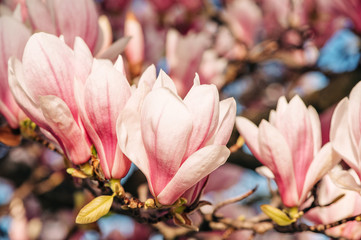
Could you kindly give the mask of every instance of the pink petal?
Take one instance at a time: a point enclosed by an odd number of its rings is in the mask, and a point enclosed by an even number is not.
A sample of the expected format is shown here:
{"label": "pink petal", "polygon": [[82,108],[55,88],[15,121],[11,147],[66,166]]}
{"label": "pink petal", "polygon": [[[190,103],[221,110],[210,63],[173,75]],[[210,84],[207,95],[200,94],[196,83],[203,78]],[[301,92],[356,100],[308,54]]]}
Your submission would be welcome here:
{"label": "pink petal", "polygon": [[156,80],[156,69],[154,65],[150,65],[143,73],[140,78],[139,81],[139,85],[144,83],[148,84],[149,87],[152,88]]}
{"label": "pink petal", "polygon": [[182,196],[183,197],[186,199],[187,199],[187,205],[189,206],[195,202],[200,195],[202,195],[204,191],[208,181],[208,176],[206,176],[193,186],[186,191]]}
{"label": "pink petal", "polygon": [[144,44],[144,39],[142,27],[132,12],[128,12],[126,16],[125,22],[124,25],[124,36],[130,36],[131,38],[126,48],[125,49],[125,53],[130,64],[139,64],[143,62],[145,53]]}
{"label": "pink petal", "polygon": [[176,51],[179,40],[179,34],[176,30],[172,29],[171,29],[169,30],[168,30],[166,38],[166,56],[169,66],[173,67],[177,66],[178,62],[177,63],[178,57]]}
{"label": "pink petal", "polygon": [[[117,123],[116,129],[118,141],[118,144],[123,153],[139,168],[146,177],[149,184],[150,182],[150,169],[148,160],[147,162],[148,157],[143,143],[140,124],[140,114],[132,109],[126,107],[119,116]],[[149,186],[152,193],[153,191],[152,186],[150,183]]]}
{"label": "pink petal", "polygon": [[[273,126],[263,119],[259,127],[259,132],[258,137],[261,159],[259,159],[263,164],[270,168],[273,173],[275,177],[275,180],[279,188],[279,191],[284,205],[288,207],[297,206],[298,204],[299,194],[298,196],[296,177],[294,173],[294,169],[291,152],[285,139],[279,131]],[[301,173],[306,175],[306,169],[302,169]]]}
{"label": "pink petal", "polygon": [[193,129],[189,141],[186,153],[184,156],[184,160],[200,148],[204,146],[207,142],[214,134],[218,124],[219,116],[219,99],[218,92],[217,88],[213,85],[202,85],[198,86],[194,86],[189,92],[184,99],[185,104],[192,115],[193,119]]}
{"label": "pink petal", "polygon": [[24,48],[27,41],[30,36],[30,31],[22,24],[15,19],[7,16],[2,16],[0,19],[0,49],[1,53],[0,70],[0,112],[7,120],[7,121],[12,128],[17,128],[19,123],[19,119],[18,118],[21,111],[16,102],[10,91],[8,81],[8,59],[12,56],[16,57],[21,58],[23,53]]}
{"label": "pink petal", "polygon": [[157,198],[159,202],[166,205],[173,204],[183,193],[212,172],[220,166],[225,163],[230,153],[229,149],[224,146],[215,145],[211,145],[203,148],[199,150],[192,155],[184,162],[175,175],[165,187],[158,195]]}
{"label": "pink petal", "polygon": [[269,123],[270,123],[275,126],[277,126],[277,121],[278,121],[277,117],[277,113],[276,111],[272,109],[270,112],[269,117]]}
{"label": "pink petal", "polygon": [[282,124],[282,119],[284,118],[284,114],[287,108],[288,104],[286,98],[283,96],[281,96],[278,100],[275,115],[275,120],[271,119],[270,118],[270,123],[275,126],[283,125]]}
{"label": "pink petal", "polygon": [[[122,156],[118,155],[121,159],[115,159],[115,155],[117,147],[116,126],[116,122],[120,112],[124,107],[130,95],[130,87],[127,81],[123,75],[113,68],[112,64],[107,64],[95,60],[93,70],[87,80],[84,91],[84,97],[85,109],[90,125],[85,125],[86,129],[93,128],[97,136],[89,135],[94,142],[96,148],[106,177],[111,179],[111,173],[114,162],[122,160]],[[98,80],[102,78],[102,82]]]}
{"label": "pink petal", "polygon": [[72,48],[76,37],[78,36],[83,39],[89,47],[92,52],[95,48],[98,35],[98,17],[95,6],[94,2],[91,0],[79,0],[75,1],[69,0],[52,0],[51,9],[54,16],[55,23],[57,27],[58,35],[64,35],[65,41]]}
{"label": "pink petal", "polygon": [[149,184],[150,191],[153,193],[154,192],[151,184],[149,162],[144,160],[148,158],[146,151],[144,147],[141,130],[141,119],[140,114],[144,99],[151,89],[147,84],[139,84],[138,88],[132,93],[132,95],[126,104],[123,110],[120,114],[117,121],[116,129],[118,141],[118,144],[123,153],[139,168],[146,177]]}
{"label": "pink petal", "polygon": [[43,128],[48,129],[48,126],[40,108],[31,97],[28,93],[27,89],[24,85],[24,75],[21,62],[15,58],[10,58],[9,61],[9,86],[12,92],[15,99],[21,108],[30,119],[35,122],[38,126]]}
{"label": "pink petal", "polygon": [[[298,195],[301,196],[305,176],[305,172],[299,170],[301,169],[307,171],[314,157],[313,129],[311,124],[311,120],[307,109],[300,97],[296,95],[292,99],[284,112],[284,117],[279,123],[283,124],[277,127],[284,137],[290,149],[292,156],[294,171],[296,179],[297,185]],[[317,130],[320,132],[320,129]]]}
{"label": "pink petal", "polygon": [[48,95],[50,96],[39,96],[39,103],[45,118],[53,135],[54,135],[69,159],[76,165],[81,164],[87,162],[90,158],[90,145],[87,141],[86,137],[77,124],[65,102],[58,97]]}
{"label": "pink petal", "polygon": [[126,76],[125,68],[124,67],[124,63],[123,59],[121,55],[119,55],[115,63],[114,64],[114,68],[118,71],[124,76]]}
{"label": "pink petal", "polygon": [[228,142],[233,130],[236,116],[236,103],[234,99],[232,98],[227,98],[229,99],[222,100],[219,107],[220,109],[218,126],[214,136],[213,143],[213,144],[220,145],[226,145]]}
{"label": "pink petal", "polygon": [[[99,15],[98,22],[99,28],[98,37],[96,41],[96,45],[94,49],[93,50],[94,55],[98,57],[104,52],[105,52],[108,47],[112,44],[113,38],[112,30],[111,25],[108,18],[104,15],[100,16]],[[117,52],[118,55],[122,52]]]}
{"label": "pink petal", "polygon": [[259,166],[261,167],[257,167],[255,170],[257,173],[261,175],[270,179],[274,179],[275,177],[273,173],[268,167],[264,166]]}
{"label": "pink petal", "polygon": [[74,68],[74,55],[71,49],[58,38],[52,35],[44,33],[36,33],[30,38],[25,48],[23,58],[23,67],[26,80],[26,84],[30,94],[37,102],[37,96],[48,95],[52,95],[57,96],[64,100],[77,120],[77,109],[73,92]]}
{"label": "pink petal", "polygon": [[[19,121],[17,115],[17,111],[20,111],[21,111],[17,105],[13,105],[17,107],[15,107],[13,107],[11,111],[2,101],[0,101],[0,114],[5,117],[6,121],[9,125],[11,128],[15,129],[19,127]],[[15,103],[16,104],[15,100],[13,100]],[[17,108],[17,110],[15,109]]]}
{"label": "pink petal", "polygon": [[360,82],[354,86],[350,94],[349,101],[349,110],[347,116],[348,114],[348,122],[351,139],[353,143],[354,146],[358,146],[361,141],[361,88],[361,82]]}
{"label": "pink petal", "polygon": [[335,151],[342,156],[342,157],[350,167],[354,169],[360,173],[359,169],[358,154],[357,146],[353,145],[353,144],[349,130],[348,119],[349,99],[345,98],[340,102],[339,102],[333,114],[331,122],[330,137],[330,141],[332,142],[332,146]]}
{"label": "pink petal", "polygon": [[75,66],[75,74],[76,78],[82,82],[84,85],[87,78],[91,71],[93,62],[93,56],[85,42],[80,38],[76,37],[74,45]]}
{"label": "pink petal", "polygon": [[153,89],[162,88],[167,88],[172,91],[176,96],[177,94],[177,90],[175,85],[174,84],[173,80],[162,70],[161,70],[154,84]]}
{"label": "pink petal", "polygon": [[45,1],[37,0],[26,0],[26,3],[28,11],[31,24],[34,31],[35,32],[39,31],[46,32],[52,34],[57,34],[56,31],[52,18],[50,14],[50,11],[44,2]]}
{"label": "pink petal", "polygon": [[329,174],[333,182],[337,187],[353,191],[355,191],[359,193],[361,193],[361,185],[357,183],[353,175],[351,175],[349,171],[338,169],[332,170]]}
{"label": "pink petal", "polygon": [[338,164],[341,159],[339,155],[332,149],[332,147],[331,143],[327,143],[317,154],[314,159],[309,168],[306,175],[304,184],[302,194],[300,197],[300,204],[305,201],[306,198],[308,194],[314,185],[336,165]]}
{"label": "pink petal", "polygon": [[124,155],[119,147],[119,145],[117,145],[115,154],[114,161],[111,171],[111,174],[112,178],[116,179],[120,179],[127,175],[128,172],[131,166],[131,161]]}
{"label": "pink petal", "polygon": [[155,195],[158,195],[175,174],[180,166],[187,147],[192,128],[192,118],[187,108],[180,99],[176,96],[167,88],[159,88],[149,93],[144,101],[141,117],[141,127],[144,145],[147,152],[150,168],[150,172],[151,182],[153,186]]}
{"label": "pink petal", "polygon": [[261,161],[262,157],[260,152],[260,148],[258,140],[259,131],[257,127],[254,123],[247,119],[243,117],[237,117],[236,120],[236,125],[237,129],[242,137],[243,137],[248,147],[256,158]]}
{"label": "pink petal", "polygon": [[321,125],[320,119],[318,114],[316,110],[311,106],[309,106],[308,109],[309,115],[310,117],[313,135],[314,149],[314,154],[315,156],[321,147],[322,142]]}

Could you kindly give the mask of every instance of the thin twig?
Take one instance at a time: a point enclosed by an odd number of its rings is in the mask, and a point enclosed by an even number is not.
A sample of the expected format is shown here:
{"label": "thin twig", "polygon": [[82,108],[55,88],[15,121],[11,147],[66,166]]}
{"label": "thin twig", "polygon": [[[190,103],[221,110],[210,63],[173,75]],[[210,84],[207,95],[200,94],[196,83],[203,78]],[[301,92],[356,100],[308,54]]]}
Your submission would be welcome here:
{"label": "thin twig", "polygon": [[240,196],[230,199],[227,200],[220,203],[216,205],[213,211],[213,216],[215,217],[216,212],[221,208],[225,206],[242,200],[248,197],[254,193],[257,190],[258,186],[256,186],[256,187],[244,194]]}

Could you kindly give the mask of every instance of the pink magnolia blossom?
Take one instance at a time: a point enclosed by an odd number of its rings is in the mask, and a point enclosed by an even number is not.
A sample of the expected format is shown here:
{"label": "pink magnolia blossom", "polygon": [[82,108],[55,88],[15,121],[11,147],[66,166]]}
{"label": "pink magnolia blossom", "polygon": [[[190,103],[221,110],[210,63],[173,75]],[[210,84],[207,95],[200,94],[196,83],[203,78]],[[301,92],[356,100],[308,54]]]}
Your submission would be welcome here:
{"label": "pink magnolia blossom", "polygon": [[[304,217],[312,221],[316,224],[327,224],[341,220],[348,217],[354,216],[361,213],[361,196],[357,192],[341,189],[336,186],[331,179],[330,175],[326,175],[321,182],[320,187],[318,193],[318,199],[320,204],[324,205],[328,204],[342,194],[345,194],[344,197],[339,200],[331,205],[327,207],[315,208],[309,211]],[[327,234],[336,238],[343,237],[349,239],[361,239],[361,223],[354,221],[352,222],[348,222],[340,226],[332,228],[326,231]],[[348,171],[351,175],[357,175],[352,171]]]}
{"label": "pink magnolia blossom", "polygon": [[131,37],[131,38],[125,49],[125,53],[133,74],[137,75],[140,73],[143,61],[144,61],[145,54],[144,39],[142,27],[132,12],[128,12],[126,17],[124,29],[124,35],[127,36]]}
{"label": "pink magnolia blossom", "polygon": [[198,70],[199,72],[200,79],[203,79],[203,84],[212,84],[216,85],[219,90],[225,83],[224,73],[226,70],[227,64],[227,60],[224,58],[219,58],[214,50],[206,50],[204,53]]}
{"label": "pink magnolia blossom", "polygon": [[224,18],[228,23],[233,33],[239,40],[243,42],[249,47],[253,46],[255,42],[257,33],[260,29],[262,21],[262,17],[260,8],[254,2],[250,0],[236,0],[228,4],[226,8],[222,13]]}
{"label": "pink magnolia blossom", "polygon": [[11,93],[8,82],[8,59],[13,56],[20,58],[22,57],[23,51],[26,43],[30,36],[30,32],[22,23],[18,21],[14,18],[7,16],[2,16],[0,19],[0,50],[1,54],[0,77],[0,112],[5,118],[9,124],[13,128],[17,128],[21,119],[25,117],[24,113],[21,111]]}
{"label": "pink magnolia blossom", "polygon": [[112,30],[108,19],[104,16],[99,17],[97,13],[94,1],[90,0],[79,0],[75,1],[69,0],[49,0],[45,1],[39,0],[27,0],[26,3],[27,9],[27,13],[29,16],[29,21],[34,32],[41,31],[64,37],[65,43],[69,45],[72,48],[75,42],[75,38],[79,37],[83,39],[93,54],[98,57],[115,60],[120,52],[124,49],[126,42],[124,39],[120,39],[112,44]]}
{"label": "pink magnolia blossom", "polygon": [[133,163],[143,172],[147,179],[151,193],[162,204],[168,205],[172,204],[188,190],[225,162],[231,152],[225,145],[229,139],[234,123],[236,107],[234,99],[219,100],[218,91],[214,85],[201,85],[197,76],[194,81],[194,85],[183,100],[178,95],[173,81],[162,71],[150,92],[151,81],[138,87],[139,91],[137,102],[131,98],[119,118],[117,128],[118,139],[122,150]]}
{"label": "pink magnolia blossom", "polygon": [[241,60],[245,58],[247,53],[247,50],[244,44],[239,43],[234,37],[229,29],[223,26],[221,26],[217,32],[217,33],[214,46],[214,50],[220,55],[229,60]]}
{"label": "pink magnolia blossom", "polygon": [[279,99],[276,111],[272,110],[270,114],[270,118],[269,122],[263,119],[258,128],[250,121],[243,117],[237,117],[236,124],[238,130],[245,140],[247,145],[258,160],[270,169],[278,186],[281,197],[283,202],[286,207],[291,207],[300,206],[305,200],[309,192],[315,183],[333,167],[339,161],[339,157],[332,150],[330,142],[321,148],[321,138],[320,121],[317,113],[314,108],[310,107],[307,108],[300,98],[296,95],[288,104],[284,96]]}
{"label": "pink magnolia blossom", "polygon": [[207,34],[203,33],[195,34],[197,33],[190,33],[185,36],[181,36],[176,30],[169,30],[167,35],[166,44],[166,54],[167,60],[169,67],[169,75],[174,81],[180,96],[183,97],[186,95],[191,88],[193,84],[192,78],[200,66],[202,59],[203,54],[206,49],[210,43],[210,40]]}
{"label": "pink magnolia blossom", "polygon": [[86,43],[91,50],[95,49],[98,36],[98,17],[94,3],[90,0],[79,0],[75,1],[67,0],[50,0],[46,1],[36,0],[28,0],[27,5],[31,23],[34,31],[43,31],[57,35],[63,35],[66,43],[71,47],[73,47],[76,35],[77,36],[81,37]]}
{"label": "pink magnolia blossom", "polygon": [[[361,81],[351,91],[349,98],[345,97],[342,101],[339,102],[333,114],[331,122],[330,139],[333,148],[352,169],[354,169],[359,179],[361,179],[361,160],[360,153],[361,131],[361,114]],[[338,186],[348,188],[346,189],[355,190],[361,193],[361,185],[356,182],[353,176],[352,176],[346,171],[339,170],[332,173],[333,178]]]}
{"label": "pink magnolia blossom", "polygon": [[51,134],[59,144],[68,158],[75,164],[80,164],[86,162],[90,157],[90,145],[87,134],[85,132],[81,121],[76,103],[73,89],[74,81],[86,82],[85,81],[90,72],[93,59],[89,50],[84,42],[79,38],[75,39],[74,50],[68,47],[62,40],[55,36],[44,33],[37,33],[30,38],[25,47],[22,62],[15,58],[9,59],[9,85],[16,100],[20,107],[32,121],[47,132]]}
{"label": "pink magnolia blossom", "polygon": [[119,180],[126,175],[130,167],[130,161],[124,155],[119,148],[116,133],[116,121],[120,112],[124,107],[131,94],[131,89],[123,71],[123,64],[120,56],[114,67],[111,62],[107,60],[94,60],[91,72],[86,81],[84,86],[78,85],[75,90],[81,117],[84,123],[85,128],[96,149],[104,175],[108,179],[114,178]]}

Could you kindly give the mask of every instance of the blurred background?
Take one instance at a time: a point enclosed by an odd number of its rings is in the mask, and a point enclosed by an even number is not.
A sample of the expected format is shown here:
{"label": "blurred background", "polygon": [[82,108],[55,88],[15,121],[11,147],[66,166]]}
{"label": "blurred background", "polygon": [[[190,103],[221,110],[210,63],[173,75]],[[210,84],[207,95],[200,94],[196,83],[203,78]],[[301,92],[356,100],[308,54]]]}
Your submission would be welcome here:
{"label": "blurred background", "polygon": [[[284,95],[288,99],[297,94],[309,105],[313,105],[320,115],[324,143],[328,141],[330,122],[333,110],[338,102],[349,93],[352,88],[361,78],[360,58],[361,10],[361,1],[356,0],[141,0],[87,0],[88,4],[95,5],[97,17],[107,17],[112,41],[132,36],[122,52],[129,82],[136,83],[142,71],[151,64],[165,71],[176,83],[179,94],[182,98],[192,85],[194,76],[198,72],[201,83],[214,84],[218,87],[222,98],[235,97],[237,104],[237,115],[245,116],[257,124],[263,119],[268,119],[269,111],[275,108],[279,97]],[[66,173],[66,168],[70,166],[59,154],[30,139],[16,140],[16,129],[9,133],[2,129],[0,141],[0,239],[80,239],[84,240],[103,239],[165,239],[153,226],[134,222],[130,217],[118,214],[109,214],[93,224],[77,225],[74,219],[80,208],[92,198],[91,193],[84,189],[81,182]],[[243,194],[258,185],[257,192],[243,201],[223,210],[224,215],[236,218],[241,215],[245,217],[256,215],[259,211],[259,205],[270,201],[270,189],[277,190],[275,185],[256,173],[255,169],[261,165],[245,145],[232,153],[227,163],[212,174],[203,198],[214,204],[226,199]],[[38,4],[36,0],[1,0],[0,17],[16,15],[20,8],[23,23],[34,32],[43,30],[34,28],[33,22],[41,16],[40,12],[32,15],[30,9]],[[138,188],[145,182],[144,176],[133,166],[123,183],[125,190],[136,196]],[[278,235],[274,231],[254,238],[257,239],[328,239],[319,234]],[[219,239],[219,233],[201,233],[191,236],[195,239]],[[239,231],[230,235],[228,239],[249,239],[251,232]],[[228,146],[235,144],[239,135],[235,129]],[[47,0],[47,10],[57,0]],[[5,118],[0,116],[1,126],[7,125]],[[64,11],[72,6],[64,2]],[[0,51],[5,51],[2,44]],[[192,220],[197,221],[197,216]]]}

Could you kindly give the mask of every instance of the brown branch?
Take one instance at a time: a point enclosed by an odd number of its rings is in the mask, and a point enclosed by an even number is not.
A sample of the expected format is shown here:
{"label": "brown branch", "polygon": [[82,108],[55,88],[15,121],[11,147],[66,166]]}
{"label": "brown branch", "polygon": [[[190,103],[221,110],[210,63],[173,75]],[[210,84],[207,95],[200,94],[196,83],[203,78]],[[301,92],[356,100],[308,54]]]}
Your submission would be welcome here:
{"label": "brown branch", "polygon": [[242,200],[248,197],[254,193],[257,190],[258,186],[256,186],[256,187],[244,194],[240,196],[230,199],[227,200],[220,203],[216,205],[213,211],[213,217],[215,217],[217,211],[221,208],[225,206]]}
{"label": "brown branch", "polygon": [[292,233],[308,231],[316,233],[321,233],[326,234],[325,231],[331,228],[344,224],[348,222],[353,221],[361,222],[361,214],[354,216],[342,219],[343,220],[336,221],[332,223],[326,224],[320,224],[309,226],[307,224],[301,223],[298,224],[296,223],[286,226],[281,226],[275,225],[274,229],[279,232],[284,233]]}

